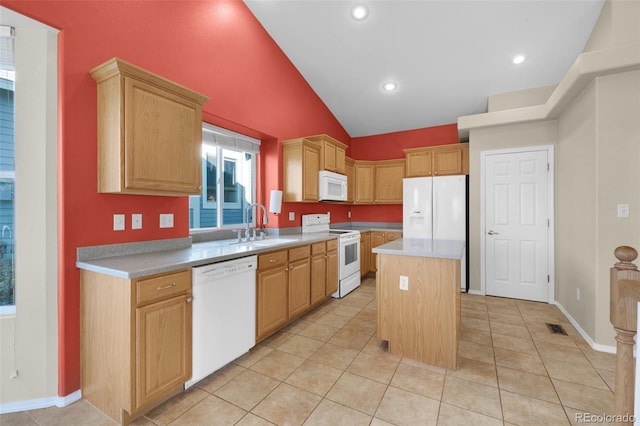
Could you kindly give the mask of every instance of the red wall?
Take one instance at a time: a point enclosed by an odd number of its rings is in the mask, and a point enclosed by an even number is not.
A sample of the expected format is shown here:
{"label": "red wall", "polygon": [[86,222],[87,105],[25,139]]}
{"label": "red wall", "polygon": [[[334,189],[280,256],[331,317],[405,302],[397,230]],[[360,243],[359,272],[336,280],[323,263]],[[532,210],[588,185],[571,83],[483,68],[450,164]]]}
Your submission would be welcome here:
{"label": "red wall", "polygon": [[[87,71],[115,56],[156,73],[208,96],[211,100],[202,107],[204,121],[262,139],[259,169],[258,201],[268,202],[269,190],[282,188],[281,148],[279,141],[306,135],[325,133],[348,144],[350,137],[240,0],[196,1],[46,1],[3,0],[3,6],[59,29],[59,249],[59,395],[67,395],[80,388],[79,315],[79,271],[75,266],[77,247],[189,236],[187,197],[162,197],[98,194],[97,189],[96,134],[97,130],[96,85]],[[352,158],[372,160],[403,157],[402,148],[458,142],[454,125],[355,139],[348,153]],[[284,203],[281,216],[270,215],[270,227],[300,226],[300,214],[331,211],[333,223],[352,220],[378,222],[401,221],[401,206],[374,207],[333,204]],[[127,231],[112,231],[112,216],[115,212],[127,214]],[[157,222],[159,213],[174,213],[174,229],[160,229]],[[134,231],[129,228],[131,213],[143,213],[144,229]],[[295,213],[295,222],[287,220],[290,211]],[[353,214],[351,219],[346,215],[351,208]]]}
{"label": "red wall", "polygon": [[[404,158],[403,149],[459,143],[457,124],[450,124],[419,129],[364,137],[352,138],[350,149],[353,158],[361,160],[379,160]],[[361,222],[402,222],[402,205],[386,205],[366,206],[352,206],[352,216],[351,220]]]}
{"label": "red wall", "polygon": [[[208,96],[203,115],[205,121],[261,138],[263,142],[259,172],[262,179],[258,199],[264,201],[270,189],[281,188],[280,150],[277,141],[302,135],[326,133],[349,144],[349,136],[241,1],[30,1],[3,0],[3,5],[27,16],[59,29],[59,212],[59,395],[67,395],[80,388],[79,315],[79,271],[75,266],[77,247],[189,236],[187,198],[97,194],[96,134],[97,130],[96,85],[87,71],[115,56],[147,69]],[[112,231],[112,216],[115,212],[127,214],[127,231]],[[175,229],[159,229],[158,213],[174,213]],[[130,213],[143,213],[144,229],[134,231],[130,229]],[[318,211],[319,207],[291,205],[286,208],[297,211]],[[335,205],[330,210],[347,212],[347,206]],[[274,226],[280,226],[281,218],[272,217]]]}

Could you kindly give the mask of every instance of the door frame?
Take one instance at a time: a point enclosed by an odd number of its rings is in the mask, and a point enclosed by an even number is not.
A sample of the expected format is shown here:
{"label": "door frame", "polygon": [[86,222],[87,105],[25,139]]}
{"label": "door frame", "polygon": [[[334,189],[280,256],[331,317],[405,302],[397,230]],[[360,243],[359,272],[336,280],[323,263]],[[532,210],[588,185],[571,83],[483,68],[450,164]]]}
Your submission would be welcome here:
{"label": "door frame", "polygon": [[549,270],[549,283],[547,291],[547,303],[553,303],[555,300],[555,224],[554,169],[554,145],[543,145],[539,146],[535,146],[506,149],[480,151],[480,177],[481,181],[480,190],[480,252],[481,294],[486,295],[486,254],[485,249],[486,239],[485,216],[485,193],[486,183],[485,166],[487,157],[493,155],[545,151],[547,154],[549,169],[547,185],[547,200],[549,211],[549,217],[547,259]]}

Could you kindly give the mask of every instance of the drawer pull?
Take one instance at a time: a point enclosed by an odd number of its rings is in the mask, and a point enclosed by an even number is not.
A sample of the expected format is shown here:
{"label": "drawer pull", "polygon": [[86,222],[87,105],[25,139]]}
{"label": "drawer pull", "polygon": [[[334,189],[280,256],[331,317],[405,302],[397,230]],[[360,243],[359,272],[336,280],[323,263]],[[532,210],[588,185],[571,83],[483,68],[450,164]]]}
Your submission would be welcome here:
{"label": "drawer pull", "polygon": [[277,259],[270,259],[269,262],[272,263],[277,261]]}
{"label": "drawer pull", "polygon": [[174,282],[170,284],[169,285],[157,287],[156,290],[158,290],[158,291],[172,288],[176,286],[176,283]]}

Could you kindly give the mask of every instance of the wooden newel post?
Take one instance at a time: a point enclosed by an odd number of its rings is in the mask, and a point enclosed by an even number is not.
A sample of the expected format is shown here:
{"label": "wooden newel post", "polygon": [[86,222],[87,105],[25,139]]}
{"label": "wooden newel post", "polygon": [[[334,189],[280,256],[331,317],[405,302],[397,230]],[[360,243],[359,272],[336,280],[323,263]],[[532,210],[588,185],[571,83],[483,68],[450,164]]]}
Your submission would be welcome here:
{"label": "wooden newel post", "polygon": [[637,331],[637,304],[640,299],[640,272],[633,262],[639,255],[633,247],[622,246],[615,249],[614,254],[619,261],[611,268],[610,289],[610,320],[616,332],[617,349],[616,366],[615,399],[615,407],[618,418],[617,424],[627,425],[631,426],[634,412],[634,394],[635,366],[633,354],[634,337]]}

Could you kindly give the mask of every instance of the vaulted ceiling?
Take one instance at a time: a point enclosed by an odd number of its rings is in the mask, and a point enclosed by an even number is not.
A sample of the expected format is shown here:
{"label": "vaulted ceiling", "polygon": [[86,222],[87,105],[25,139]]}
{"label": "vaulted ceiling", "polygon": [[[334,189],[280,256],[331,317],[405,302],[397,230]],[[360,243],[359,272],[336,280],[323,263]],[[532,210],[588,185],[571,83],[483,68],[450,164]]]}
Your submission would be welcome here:
{"label": "vaulted ceiling", "polygon": [[[584,48],[604,2],[600,0],[513,0],[509,1],[487,0],[373,0],[360,2],[331,0],[243,0],[248,7],[352,137],[365,136],[453,123],[461,116],[485,112],[488,95],[557,84]],[[368,18],[358,21],[351,17],[351,9],[360,3],[368,9]],[[381,86],[390,80],[398,83],[395,92],[385,92]],[[525,60],[518,65],[511,62],[516,55],[523,55]]]}

